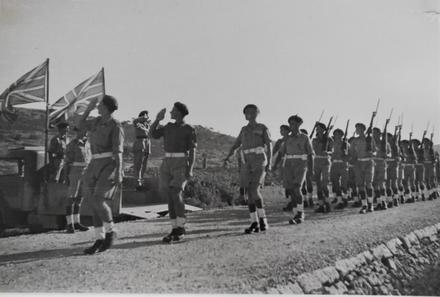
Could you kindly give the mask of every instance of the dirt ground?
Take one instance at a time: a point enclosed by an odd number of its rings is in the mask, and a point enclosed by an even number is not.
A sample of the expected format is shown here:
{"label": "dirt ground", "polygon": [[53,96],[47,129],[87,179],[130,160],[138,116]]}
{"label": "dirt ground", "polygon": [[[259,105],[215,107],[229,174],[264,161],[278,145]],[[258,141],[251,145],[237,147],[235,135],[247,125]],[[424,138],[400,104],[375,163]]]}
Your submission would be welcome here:
{"label": "dirt ground", "polygon": [[268,188],[264,190],[270,229],[264,234],[243,235],[243,229],[248,226],[248,210],[244,207],[238,207],[193,213],[188,216],[188,234],[185,242],[171,245],[161,244],[161,237],[171,230],[167,218],[131,221],[117,224],[118,238],[113,249],[94,256],[82,256],[83,249],[93,244],[94,230],[82,233],[68,234],[57,231],[41,234],[19,236],[0,239],[0,291],[31,292],[121,292],[144,293],[245,293],[265,290],[270,287],[295,279],[298,274],[326,266],[337,260],[351,256],[378,243],[423,227],[440,222],[440,200],[419,202],[367,215],[357,215],[358,209],[351,208],[326,214],[316,214],[307,209],[306,223],[298,226],[287,225],[288,216],[280,210],[286,202],[279,189]]}

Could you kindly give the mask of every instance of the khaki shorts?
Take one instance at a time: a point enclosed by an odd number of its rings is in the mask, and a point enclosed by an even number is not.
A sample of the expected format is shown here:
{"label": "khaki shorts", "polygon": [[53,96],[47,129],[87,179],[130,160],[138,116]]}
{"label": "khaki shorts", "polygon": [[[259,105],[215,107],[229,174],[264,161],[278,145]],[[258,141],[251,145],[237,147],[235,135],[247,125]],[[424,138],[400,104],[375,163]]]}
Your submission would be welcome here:
{"label": "khaki shorts", "polygon": [[284,180],[285,178],[285,184],[287,189],[291,189],[299,187],[304,183],[306,176],[307,170],[307,166],[308,162],[306,160],[296,159],[287,159],[284,167],[285,175]]}
{"label": "khaki shorts", "polygon": [[160,189],[165,190],[171,187],[179,189],[183,191],[188,181],[186,174],[188,163],[186,156],[185,158],[164,158],[160,168]]}
{"label": "khaki shorts", "polygon": [[84,189],[86,194],[99,198],[109,199],[113,199],[114,194],[117,187],[114,180],[115,178],[116,161],[111,158],[105,158],[101,159],[95,159],[91,160],[84,173],[83,180]]}
{"label": "khaki shorts", "polygon": [[416,181],[419,182],[424,182],[425,180],[425,169],[424,164],[420,164],[420,163],[415,165],[416,177]]}
{"label": "khaki shorts", "polygon": [[374,169],[373,160],[369,160],[367,161],[356,161],[354,169],[355,174],[356,184],[359,187],[367,187],[367,188],[371,187],[373,180],[373,173]]}
{"label": "khaki shorts", "polygon": [[265,154],[256,154],[253,153],[245,155],[245,163],[241,165],[240,174],[241,187],[247,187],[251,185],[263,185],[265,176],[265,168],[267,164],[267,160]]}
{"label": "khaki shorts", "polygon": [[394,160],[395,161],[387,161],[387,180],[397,180],[398,178],[398,174],[399,166],[398,161]]}
{"label": "khaki shorts", "polygon": [[69,178],[69,184],[67,192],[67,198],[72,198],[81,197],[83,196],[82,189],[82,180],[83,174],[85,171],[85,167],[81,166],[71,166],[68,178]]}
{"label": "khaki shorts", "polygon": [[133,144],[133,153],[149,154],[150,154],[150,146],[149,139],[145,138],[136,138]]}
{"label": "khaki shorts", "polygon": [[376,184],[380,184],[386,181],[386,175],[387,169],[386,162],[383,160],[374,160],[374,172],[373,183]]}

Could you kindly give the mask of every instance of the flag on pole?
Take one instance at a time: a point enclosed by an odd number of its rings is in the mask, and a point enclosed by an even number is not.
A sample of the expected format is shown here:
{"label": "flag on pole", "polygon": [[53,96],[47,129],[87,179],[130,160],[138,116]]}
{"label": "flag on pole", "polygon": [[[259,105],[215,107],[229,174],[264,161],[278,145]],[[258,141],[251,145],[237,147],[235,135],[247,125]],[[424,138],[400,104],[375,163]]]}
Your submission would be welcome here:
{"label": "flag on pole", "polygon": [[101,69],[98,73],[85,80],[65,95],[50,106],[51,112],[49,116],[50,125],[63,120],[67,121],[77,115],[81,115],[86,109],[91,99],[102,97],[105,93],[104,74],[104,69]]}
{"label": "flag on pole", "polygon": [[15,105],[38,102],[47,102],[48,80],[48,59],[45,62],[23,75],[0,95],[0,115],[5,119],[11,123],[13,123],[18,117],[16,108],[13,107]]}

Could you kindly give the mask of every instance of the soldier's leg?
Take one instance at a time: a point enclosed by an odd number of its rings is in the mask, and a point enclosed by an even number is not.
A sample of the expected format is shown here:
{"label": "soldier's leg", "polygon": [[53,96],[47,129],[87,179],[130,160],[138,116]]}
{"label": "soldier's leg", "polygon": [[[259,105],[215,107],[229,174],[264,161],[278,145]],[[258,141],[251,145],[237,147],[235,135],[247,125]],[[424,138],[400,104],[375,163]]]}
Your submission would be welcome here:
{"label": "soldier's leg", "polygon": [[341,170],[340,174],[341,178],[340,177],[341,185],[341,189],[342,201],[345,208],[348,204],[348,169],[346,164],[342,164],[341,166]]}
{"label": "soldier's leg", "polygon": [[289,220],[289,224],[299,224],[303,222],[305,218],[304,207],[304,199],[303,195],[301,191],[301,186],[306,178],[307,166],[305,162],[300,160],[294,160],[289,163],[290,167],[290,179],[289,188],[291,188],[292,196],[293,196],[292,200],[295,206],[297,211],[293,211],[292,215],[294,216]]}
{"label": "soldier's leg", "polygon": [[313,197],[313,177],[311,172],[307,171],[305,181],[307,193],[308,206],[312,207],[314,206]]}
{"label": "soldier's leg", "polygon": [[414,202],[417,197],[417,193],[415,183],[415,167],[414,165],[410,167],[409,182],[412,198],[412,202]]}
{"label": "soldier's leg", "polygon": [[340,183],[340,175],[338,163],[333,163],[330,168],[330,178],[332,185],[332,191],[335,197],[337,198],[341,196],[342,195]]}
{"label": "soldier's leg", "polygon": [[372,182],[374,193],[374,202],[379,203],[380,203],[380,184],[379,177],[380,179],[379,173],[380,167],[378,163],[378,161],[373,161],[374,166],[373,183]]}
{"label": "soldier's leg", "polygon": [[138,186],[142,186],[142,168],[143,156],[143,152],[140,150],[138,149],[133,151],[133,161],[134,177],[136,178],[138,185]]}
{"label": "soldier's leg", "polygon": [[404,168],[402,180],[402,182],[404,190],[404,200],[405,202],[409,202],[411,193],[410,184],[409,179],[410,181],[410,166],[406,166],[405,164]]}
{"label": "soldier's leg", "polygon": [[374,171],[374,163],[371,159],[371,161],[365,163],[364,171],[365,185],[367,197],[367,205],[368,207],[367,212],[372,212],[373,210],[373,186],[372,186]]}
{"label": "soldier's leg", "polygon": [[147,167],[149,156],[148,152],[144,152],[143,155],[142,162],[141,175],[142,181],[143,179],[144,178]]}
{"label": "soldier's leg", "polygon": [[358,194],[361,202],[361,206],[360,213],[366,213],[367,209],[366,189],[365,186],[365,176],[362,164],[363,163],[359,161],[355,163],[354,170],[356,181],[356,185],[358,190]]}

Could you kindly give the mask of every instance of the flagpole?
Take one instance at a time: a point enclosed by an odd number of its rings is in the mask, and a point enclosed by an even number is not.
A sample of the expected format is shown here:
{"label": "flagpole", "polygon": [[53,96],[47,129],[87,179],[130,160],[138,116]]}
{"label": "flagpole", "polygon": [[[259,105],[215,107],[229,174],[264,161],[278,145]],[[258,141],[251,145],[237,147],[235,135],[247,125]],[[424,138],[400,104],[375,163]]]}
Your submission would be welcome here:
{"label": "flagpole", "polygon": [[45,135],[44,156],[44,169],[45,167],[44,174],[44,196],[45,196],[43,201],[46,203],[47,202],[48,186],[49,173],[48,166],[48,140],[49,118],[49,58],[47,58],[46,63],[47,63],[46,68],[47,66],[46,81],[46,93],[45,91],[46,99],[45,121]]}

